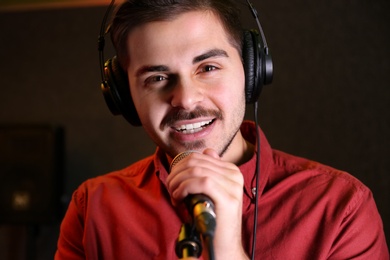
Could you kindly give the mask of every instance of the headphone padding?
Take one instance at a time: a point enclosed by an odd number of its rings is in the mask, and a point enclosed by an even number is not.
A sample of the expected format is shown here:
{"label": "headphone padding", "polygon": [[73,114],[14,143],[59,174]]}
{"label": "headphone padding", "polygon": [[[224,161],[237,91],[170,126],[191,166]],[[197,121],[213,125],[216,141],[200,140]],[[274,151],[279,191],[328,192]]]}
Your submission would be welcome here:
{"label": "headphone padding", "polygon": [[134,126],[140,126],[141,123],[134,105],[131,95],[130,91],[130,87],[126,73],[123,71],[118,62],[116,56],[109,60],[105,64],[104,70],[106,81],[106,85],[103,89],[103,93],[107,104],[114,115],[122,114],[128,122]]}
{"label": "headphone padding", "polygon": [[254,103],[258,98],[260,94],[261,90],[261,85],[259,81],[259,76],[260,71],[259,64],[259,49],[258,43],[257,36],[254,31],[245,30],[243,33],[243,44],[242,53],[243,63],[245,75],[245,95],[247,104]]}

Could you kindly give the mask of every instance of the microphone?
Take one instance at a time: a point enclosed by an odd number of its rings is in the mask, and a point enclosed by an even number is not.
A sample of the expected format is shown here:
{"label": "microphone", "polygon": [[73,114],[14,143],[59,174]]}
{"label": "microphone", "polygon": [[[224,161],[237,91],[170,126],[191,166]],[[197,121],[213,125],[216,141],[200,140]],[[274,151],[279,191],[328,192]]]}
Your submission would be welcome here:
{"label": "microphone", "polygon": [[[198,232],[204,236],[213,238],[216,225],[216,215],[214,209],[214,204],[212,200],[207,196],[203,194],[192,194],[187,196],[184,200],[187,209],[192,217],[193,221]],[[170,167],[170,172],[176,164],[191,154],[198,151],[189,150],[178,154],[172,161]]]}

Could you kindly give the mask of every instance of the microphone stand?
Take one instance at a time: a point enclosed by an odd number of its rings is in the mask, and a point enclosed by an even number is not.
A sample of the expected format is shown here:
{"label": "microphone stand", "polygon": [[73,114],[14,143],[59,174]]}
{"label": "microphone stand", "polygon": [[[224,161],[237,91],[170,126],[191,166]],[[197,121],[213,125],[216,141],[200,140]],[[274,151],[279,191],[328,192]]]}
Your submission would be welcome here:
{"label": "microphone stand", "polygon": [[200,235],[196,228],[196,225],[187,223],[182,225],[181,230],[180,230],[178,238],[176,242],[175,250],[176,254],[179,259],[191,257],[199,258],[202,253],[202,245],[200,237],[201,236],[207,248],[208,255],[210,260],[215,260],[214,251],[213,240],[213,236],[209,234]]}
{"label": "microphone stand", "polygon": [[180,230],[178,238],[176,242],[175,250],[176,254],[179,259],[190,257],[194,257],[198,258],[201,256],[202,250],[202,246],[199,234],[196,230],[195,226],[187,223],[186,224],[182,224],[181,230]]}
{"label": "microphone stand", "polygon": [[202,247],[200,238],[200,234],[207,248],[207,252],[210,260],[215,260],[213,241],[216,222],[213,203],[205,196],[201,194],[197,194],[186,198],[186,202],[189,212],[192,212],[192,224],[183,224],[178,237],[175,250],[176,254],[179,258],[188,257],[194,257],[199,258],[202,253]]}

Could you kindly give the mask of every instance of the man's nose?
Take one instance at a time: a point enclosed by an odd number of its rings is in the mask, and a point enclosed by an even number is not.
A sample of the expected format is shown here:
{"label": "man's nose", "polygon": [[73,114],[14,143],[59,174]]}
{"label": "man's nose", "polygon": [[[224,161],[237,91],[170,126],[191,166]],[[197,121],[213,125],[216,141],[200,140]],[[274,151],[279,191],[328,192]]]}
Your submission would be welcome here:
{"label": "man's nose", "polygon": [[176,86],[172,90],[171,103],[172,107],[182,108],[186,110],[191,110],[197,106],[204,98],[204,88],[201,87],[200,84],[188,79],[178,79]]}

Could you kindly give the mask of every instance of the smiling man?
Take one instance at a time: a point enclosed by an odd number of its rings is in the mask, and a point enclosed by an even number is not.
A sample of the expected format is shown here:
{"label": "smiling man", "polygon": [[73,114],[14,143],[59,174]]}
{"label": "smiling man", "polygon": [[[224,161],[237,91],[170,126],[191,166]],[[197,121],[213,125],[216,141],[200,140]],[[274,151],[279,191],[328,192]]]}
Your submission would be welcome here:
{"label": "smiling man", "polygon": [[[121,112],[132,124],[141,125],[157,146],[155,154],[124,169],[86,181],[75,191],[61,227],[56,259],[178,259],[175,248],[182,223],[188,221],[187,211],[183,207],[183,201],[191,194],[205,194],[215,206],[216,226],[212,249],[216,259],[323,259],[389,259],[381,220],[369,189],[349,174],[321,164],[271,149],[263,133],[260,134],[261,146],[256,145],[256,125],[251,122],[243,122],[247,98],[246,60],[244,56],[245,42],[237,11],[230,0],[131,0],[122,4],[115,15],[110,31],[118,55],[111,61],[120,72],[125,103]],[[190,154],[170,168],[174,156],[190,150]],[[260,185],[256,188],[257,153],[260,153]],[[206,248],[200,258],[207,260],[211,254]],[[260,209],[255,222],[255,207]],[[255,193],[260,197],[257,205]],[[204,248],[208,246],[204,238]]]}
{"label": "smiling man", "polygon": [[240,54],[229,41],[229,37],[221,25],[217,16],[210,11],[192,11],[179,16],[171,21],[163,21],[151,22],[138,27],[128,34],[127,51],[130,60],[126,70],[134,103],[144,129],[157,145],[163,149],[171,158],[180,152],[191,149],[202,150],[208,147],[213,147],[226,161],[239,160],[246,148],[246,143],[239,131],[245,112],[245,99],[244,92],[245,82],[242,62]]}

